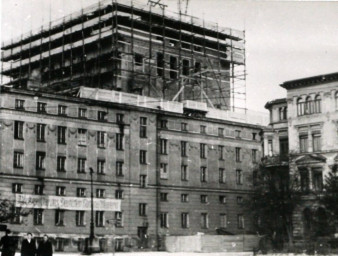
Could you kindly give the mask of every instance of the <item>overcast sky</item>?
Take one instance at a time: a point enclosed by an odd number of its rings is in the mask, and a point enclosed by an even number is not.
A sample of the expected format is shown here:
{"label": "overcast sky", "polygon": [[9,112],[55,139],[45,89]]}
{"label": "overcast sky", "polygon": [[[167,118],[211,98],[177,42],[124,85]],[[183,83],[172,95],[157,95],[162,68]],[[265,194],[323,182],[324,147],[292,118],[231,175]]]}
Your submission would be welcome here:
{"label": "overcast sky", "polygon": [[[264,106],[267,101],[277,98],[285,97],[286,93],[279,85],[285,81],[305,77],[334,72],[338,72],[338,2],[313,1],[309,2],[299,1],[273,1],[209,0],[189,0],[188,13],[208,20],[217,22],[220,26],[229,27],[246,31],[247,74],[247,108],[256,110],[264,111]],[[39,26],[49,21],[50,16],[55,19],[98,1],[96,0],[1,0],[1,41],[10,39]],[[177,0],[162,0],[163,3],[168,5],[168,10],[177,11]],[[144,3],[148,0],[137,0]]]}

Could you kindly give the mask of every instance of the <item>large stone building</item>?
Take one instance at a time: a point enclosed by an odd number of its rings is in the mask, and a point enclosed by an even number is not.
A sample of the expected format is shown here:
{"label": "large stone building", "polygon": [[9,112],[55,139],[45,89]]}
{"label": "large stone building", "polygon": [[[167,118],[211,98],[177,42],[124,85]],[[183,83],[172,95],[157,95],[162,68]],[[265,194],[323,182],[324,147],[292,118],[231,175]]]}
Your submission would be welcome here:
{"label": "large stone building", "polygon": [[252,189],[252,169],[262,154],[260,134],[262,126],[257,124],[261,122],[232,112],[208,108],[206,104],[190,101],[174,102],[114,91],[81,87],[75,97],[26,90],[4,89],[1,93],[0,119],[1,123],[0,138],[0,175],[1,179],[0,192],[2,197],[15,199],[16,207],[33,209],[29,216],[13,218],[8,224],[14,235],[23,236],[25,232],[32,232],[35,236],[50,235],[55,241],[56,250],[74,251],[83,247],[83,239],[89,235],[90,212],[85,203],[90,199],[90,166],[93,170],[95,204],[95,234],[100,238],[102,247],[108,250],[134,247],[136,242],[141,240],[144,246],[156,248],[157,240],[165,235],[189,235],[199,233],[215,233],[215,229],[220,228],[235,234],[252,231],[251,221],[241,204],[249,196]]}
{"label": "large stone building", "polygon": [[286,172],[289,170],[290,174],[298,179],[300,188],[303,193],[301,204],[297,206],[293,216],[294,234],[295,238],[303,239],[310,235],[315,227],[316,221],[320,220],[320,225],[326,225],[326,213],[324,207],[318,203],[317,196],[323,193],[323,184],[327,175],[338,163],[338,73],[332,73],[323,75],[290,81],[285,82],[280,86],[287,90],[287,97],[283,99],[278,99],[267,103],[266,107],[270,112],[270,129],[266,129],[264,133],[264,155],[266,156],[267,164]]}

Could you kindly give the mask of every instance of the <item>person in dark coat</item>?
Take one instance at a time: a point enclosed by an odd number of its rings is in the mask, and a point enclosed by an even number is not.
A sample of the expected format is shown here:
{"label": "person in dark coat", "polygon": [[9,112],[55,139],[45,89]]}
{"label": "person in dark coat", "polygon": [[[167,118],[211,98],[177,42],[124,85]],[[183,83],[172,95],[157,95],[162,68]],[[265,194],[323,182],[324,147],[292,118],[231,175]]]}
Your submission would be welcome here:
{"label": "person in dark coat", "polygon": [[8,235],[12,232],[8,229],[6,229],[5,234],[6,235],[2,237],[0,241],[0,245],[2,248],[1,256],[13,256],[15,253],[15,249],[13,239]]}
{"label": "person in dark coat", "polygon": [[32,238],[32,234],[31,233],[27,233],[27,239],[24,239],[21,246],[21,256],[35,256],[36,254],[36,246],[35,242]]}
{"label": "person in dark coat", "polygon": [[52,256],[53,254],[53,250],[51,242],[49,240],[47,235],[44,235],[43,239],[44,240],[39,243],[37,255],[40,256]]}

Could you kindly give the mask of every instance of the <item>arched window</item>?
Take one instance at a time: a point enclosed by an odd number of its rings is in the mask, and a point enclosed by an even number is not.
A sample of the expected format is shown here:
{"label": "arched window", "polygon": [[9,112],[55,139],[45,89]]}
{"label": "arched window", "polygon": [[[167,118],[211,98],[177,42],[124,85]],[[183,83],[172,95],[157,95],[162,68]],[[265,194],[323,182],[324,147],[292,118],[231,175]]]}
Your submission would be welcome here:
{"label": "arched window", "polygon": [[313,113],[313,102],[310,96],[309,95],[306,99],[305,103],[305,107],[304,114],[309,114]]}
{"label": "arched window", "polygon": [[297,101],[297,112],[298,116],[300,116],[304,115],[304,100],[303,102],[302,98],[298,98]]}
{"label": "arched window", "polygon": [[314,101],[315,105],[314,103],[315,106],[314,113],[321,113],[321,99],[320,95],[316,95],[315,98],[315,103]]}

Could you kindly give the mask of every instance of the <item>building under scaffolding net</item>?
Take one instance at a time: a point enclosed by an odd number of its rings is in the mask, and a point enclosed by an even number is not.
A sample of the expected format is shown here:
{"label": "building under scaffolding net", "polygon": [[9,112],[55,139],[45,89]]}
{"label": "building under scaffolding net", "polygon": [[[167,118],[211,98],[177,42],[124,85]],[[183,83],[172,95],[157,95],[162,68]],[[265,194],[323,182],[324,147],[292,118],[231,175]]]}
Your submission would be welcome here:
{"label": "building under scaffolding net", "polygon": [[168,100],[190,100],[206,102],[210,107],[232,110],[246,109],[245,68],[245,33],[241,31],[222,27],[182,13],[174,14],[166,10],[163,4],[149,0],[148,4],[141,4],[134,1],[127,3],[123,0],[105,0],[56,21],[52,21],[36,30],[23,35],[21,37],[2,44],[1,84],[6,86],[61,93],[74,92],[81,86],[100,88],[138,94]]}

